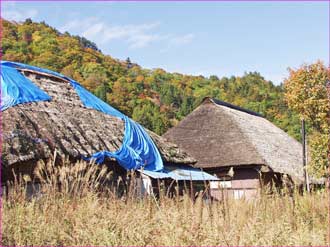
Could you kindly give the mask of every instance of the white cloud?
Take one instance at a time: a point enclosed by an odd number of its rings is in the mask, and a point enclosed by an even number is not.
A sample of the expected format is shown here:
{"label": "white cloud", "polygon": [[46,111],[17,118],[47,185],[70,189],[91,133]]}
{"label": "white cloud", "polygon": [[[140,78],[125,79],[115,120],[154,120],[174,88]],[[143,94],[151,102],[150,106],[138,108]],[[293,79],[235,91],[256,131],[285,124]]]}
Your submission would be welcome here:
{"label": "white cloud", "polygon": [[195,37],[195,35],[191,33],[185,35],[172,37],[170,40],[170,44],[173,45],[182,45],[187,44],[192,42]]}
{"label": "white cloud", "polygon": [[110,41],[117,40],[123,40],[127,43],[130,48],[140,48],[145,47],[155,41],[162,39],[161,35],[153,33],[153,30],[161,24],[159,23],[154,23],[135,25],[107,25],[103,22],[99,21],[91,25],[89,24],[87,28],[82,32],[82,36],[92,40],[97,40],[102,43],[106,43]]}
{"label": "white cloud", "polygon": [[161,53],[165,53],[169,51],[174,47],[176,47],[186,45],[190,43],[195,39],[195,35],[191,33],[187,33],[189,34],[177,35],[169,35],[167,39],[168,40],[167,45],[166,47],[160,50]]}
{"label": "white cloud", "polygon": [[63,32],[71,30],[73,30],[79,27],[79,22],[80,24],[79,20],[73,20],[68,22],[63,26],[58,29]]}
{"label": "white cloud", "polygon": [[156,34],[155,35],[147,34],[138,34],[131,36],[128,40],[128,41],[130,44],[130,48],[142,48],[147,46],[153,42],[158,40],[162,39],[162,37]]}
{"label": "white cloud", "polygon": [[170,46],[177,46],[187,44],[193,40],[194,36],[193,34],[176,35],[166,34],[161,33],[156,30],[161,24],[160,22],[146,23],[142,24],[126,25],[109,25],[106,23],[95,18],[89,18],[82,20],[73,20],[65,24],[60,30],[63,31],[67,31],[77,33],[97,43],[101,44],[105,44],[116,40],[125,42],[129,48],[134,49],[147,47],[153,43],[158,42],[165,42],[165,45]]}
{"label": "white cloud", "polygon": [[10,1],[12,2],[4,2],[2,3],[2,7],[1,14],[3,18],[8,20],[11,21],[23,21],[27,19],[28,18],[33,18],[37,16],[38,15],[38,11],[35,9],[30,9],[18,7],[20,6],[14,1]]}
{"label": "white cloud", "polygon": [[36,9],[19,9],[15,8],[15,5],[4,5],[4,6],[1,13],[3,18],[12,21],[23,21],[28,18],[33,18],[37,16],[38,12]]}
{"label": "white cloud", "polygon": [[98,21],[98,19],[94,17],[90,17],[88,18],[74,19],[67,22],[61,27],[59,27],[59,29],[61,32],[70,31],[68,32],[73,32],[75,33],[80,32],[84,29],[86,29],[91,26],[91,23]]}
{"label": "white cloud", "polygon": [[99,35],[105,28],[103,23],[97,23],[95,24],[90,27],[85,31],[84,31],[82,35],[86,37],[93,37]]}

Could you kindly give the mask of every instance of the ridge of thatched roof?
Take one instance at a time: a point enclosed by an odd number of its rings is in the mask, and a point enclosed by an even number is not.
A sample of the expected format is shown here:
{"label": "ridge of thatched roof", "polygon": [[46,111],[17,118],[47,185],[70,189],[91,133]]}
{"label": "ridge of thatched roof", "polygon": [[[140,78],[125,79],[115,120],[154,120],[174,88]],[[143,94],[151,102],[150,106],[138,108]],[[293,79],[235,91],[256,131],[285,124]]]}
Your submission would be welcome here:
{"label": "ridge of thatched roof", "polygon": [[180,148],[186,151],[195,157],[198,161],[194,166],[202,168],[208,168],[255,165],[266,166],[275,172],[286,174],[290,175],[293,179],[303,181],[302,152],[302,148],[300,143],[266,119],[255,113],[250,111],[227,103],[209,98],[206,98],[199,107],[198,107],[176,126],[167,131],[164,135],[165,138],[178,144]]}
{"label": "ridge of thatched roof", "polygon": [[209,100],[215,103],[215,104],[225,106],[230,108],[233,109],[250,114],[255,116],[264,117],[261,114],[247,109],[234,105],[227,102],[226,102],[216,99],[205,97],[207,98],[204,98],[203,102]]}
{"label": "ridge of thatched roof", "polygon": [[[75,159],[79,159],[83,156],[90,156],[94,153],[105,150],[113,152],[120,148],[123,140],[124,132],[124,122],[120,119],[90,108],[86,108],[82,103],[78,95],[68,81],[58,77],[34,71],[22,71],[23,74],[31,80],[51,97],[52,101],[43,101],[20,104],[9,108],[2,112],[2,163],[5,167],[30,161],[50,158],[53,155],[55,148],[60,155],[66,155]],[[196,160],[181,150],[174,144],[167,141],[163,138],[148,130],[147,130],[153,140],[158,148],[165,163],[192,164],[196,162]]]}

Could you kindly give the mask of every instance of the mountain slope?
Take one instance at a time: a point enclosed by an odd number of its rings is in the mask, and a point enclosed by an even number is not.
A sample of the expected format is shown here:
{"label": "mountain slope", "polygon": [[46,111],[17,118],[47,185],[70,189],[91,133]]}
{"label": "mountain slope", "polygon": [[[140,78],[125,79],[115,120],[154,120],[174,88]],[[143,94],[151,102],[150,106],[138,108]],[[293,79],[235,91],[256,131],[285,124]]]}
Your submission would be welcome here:
{"label": "mountain slope", "polygon": [[120,61],[102,53],[93,42],[78,36],[72,36],[67,32],[63,34],[43,22],[37,23],[29,19],[22,23],[15,23],[2,20],[2,44],[3,60],[17,61],[50,69],[59,72],[76,80],[99,97],[120,110],[156,133],[161,134],[174,125],[197,106],[204,97],[208,96],[232,103],[261,113],[268,119],[293,136],[299,139],[299,120],[296,114],[289,111],[284,99],[283,86],[274,86],[272,82],[265,80],[258,72],[250,72],[241,77],[236,76],[219,78],[215,76],[208,77],[185,75],[177,73],[169,73],[161,69],[144,69],[128,60]]}

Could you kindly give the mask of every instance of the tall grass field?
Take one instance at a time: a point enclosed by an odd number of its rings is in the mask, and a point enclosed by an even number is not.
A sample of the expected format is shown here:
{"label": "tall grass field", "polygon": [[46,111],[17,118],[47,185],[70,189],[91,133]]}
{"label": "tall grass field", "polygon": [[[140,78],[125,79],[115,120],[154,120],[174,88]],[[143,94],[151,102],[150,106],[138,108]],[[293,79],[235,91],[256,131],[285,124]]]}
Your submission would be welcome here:
{"label": "tall grass field", "polygon": [[39,192],[33,197],[26,197],[26,185],[31,182],[29,177],[21,177],[19,182],[13,183],[2,198],[2,239],[1,245],[38,246],[52,245],[71,246],[116,246],[120,245],[151,246],[159,245],[166,246],[212,246],[216,245],[229,246],[240,246],[244,245],[265,246],[283,245],[324,246],[329,245],[328,232],[328,216],[329,198],[326,192],[319,191],[314,193],[301,195],[297,193],[280,195],[276,193],[261,193],[260,197],[250,201],[225,199],[223,202],[206,200],[199,196],[194,200],[187,194],[170,198],[161,193],[159,197],[152,196],[138,197],[126,190],[126,196],[119,197],[112,189],[103,189],[109,176],[105,168],[101,168],[83,163],[78,163],[73,166],[68,164],[56,167],[50,162],[39,164],[36,174],[42,186]]}

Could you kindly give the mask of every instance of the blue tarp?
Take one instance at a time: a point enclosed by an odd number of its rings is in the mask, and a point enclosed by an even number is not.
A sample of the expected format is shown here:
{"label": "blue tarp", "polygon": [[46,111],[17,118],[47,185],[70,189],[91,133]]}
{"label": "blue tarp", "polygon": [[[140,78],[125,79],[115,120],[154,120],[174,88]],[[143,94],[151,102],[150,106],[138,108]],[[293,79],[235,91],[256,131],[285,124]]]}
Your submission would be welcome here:
{"label": "blue tarp", "polygon": [[85,107],[95,109],[104,113],[123,119],[126,117],[125,115],[116,109],[112,107],[94,95],[88,91],[78,83],[75,81],[71,79],[69,79],[72,85],[83,103]]}
{"label": "blue tarp", "polygon": [[119,150],[115,152],[103,151],[94,154],[89,158],[95,159],[97,163],[102,163],[106,157],[110,157],[114,158],[125,168],[130,170],[133,169],[135,170],[142,167],[147,170],[154,171],[159,171],[164,168],[161,156],[156,146],[153,141],[146,132],[143,127],[116,109],[112,107],[85,89],[77,82],[71,79],[69,79],[72,85],[75,89],[81,100],[85,106],[122,119],[125,123],[125,128],[123,144]]}
{"label": "blue tarp", "polygon": [[5,66],[1,66],[1,111],[5,110],[10,107],[14,106],[18,104],[26,103],[30,102],[51,100],[50,96],[40,89],[15,69],[10,67]]}
{"label": "blue tarp", "polygon": [[[67,80],[71,83],[84,105],[85,106],[122,119],[125,123],[125,128],[123,144],[119,150],[115,152],[110,152],[106,150],[103,150],[94,154],[90,157],[83,157],[86,159],[95,159],[97,163],[102,163],[106,157],[112,157],[116,159],[120,165],[129,170],[142,168],[152,171],[161,171],[164,167],[159,151],[154,143],[142,126],[130,119],[119,111],[107,104],[85,89],[77,82],[56,72],[20,63],[1,61],[2,78],[2,84],[6,85],[3,90],[1,86],[2,93],[1,102],[16,102],[11,104],[6,103],[6,108],[1,106],[1,110],[4,110],[11,106],[21,103],[44,100],[49,100],[50,98],[47,94],[37,87],[30,81],[17,71],[15,68],[32,70],[53,75]],[[12,97],[10,101],[3,97],[8,95]],[[23,99],[29,99],[24,101]],[[16,93],[17,91],[21,93]]]}
{"label": "blue tarp", "polygon": [[1,60],[1,65],[4,66],[15,68],[31,70],[40,72],[49,74],[63,78],[68,79],[66,80],[70,79],[61,74],[47,69],[41,68],[38,67],[25,64],[16,62],[2,61]]}
{"label": "blue tarp", "polygon": [[176,180],[191,180],[195,181],[208,180],[217,180],[219,179],[206,173],[198,169],[186,166],[174,167],[168,167],[164,168],[162,159],[158,150],[154,143],[143,127],[129,118],[119,111],[101,100],[84,88],[77,82],[56,72],[20,63],[1,61],[1,111],[18,104],[36,101],[52,100],[50,96],[39,88],[32,82],[20,73],[16,68],[32,70],[53,75],[64,79],[70,82],[73,87],[80,98],[85,107],[94,109],[121,119],[125,122],[125,126],[124,139],[121,148],[115,152],[111,152],[104,150],[96,153],[88,157],[82,157],[86,159],[95,159],[97,163],[102,163],[106,157],[111,157],[116,159],[121,166],[128,170],[134,170],[139,169],[139,171],[153,178],[170,178]]}
{"label": "blue tarp", "polygon": [[211,181],[215,181],[219,180],[218,178],[200,170],[200,169],[190,167],[186,166],[166,166],[166,168],[161,172],[156,172],[145,170],[138,170],[142,173],[153,178],[158,179],[169,178],[180,181],[180,180],[197,181],[202,181],[206,180]]}
{"label": "blue tarp", "polygon": [[125,165],[125,168],[131,170],[131,169],[135,170],[144,167],[144,169],[152,171],[161,171],[163,168],[163,163],[161,157],[157,148],[151,139],[145,131],[142,126],[125,116],[124,120],[125,122],[125,130],[123,143],[121,147],[118,151],[114,152],[104,151],[93,154],[91,158],[95,159],[97,163],[102,163],[106,157],[111,157],[115,158],[118,162]]}

